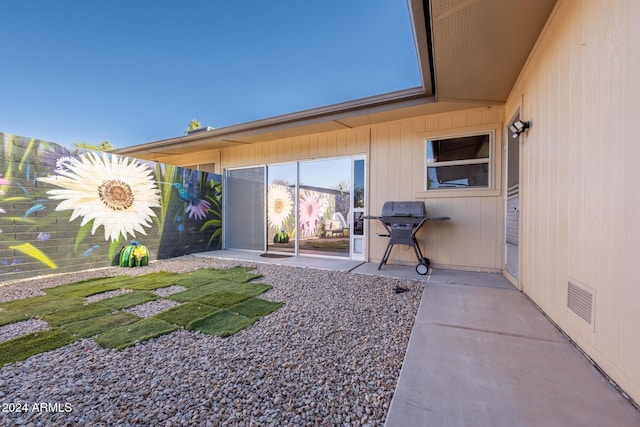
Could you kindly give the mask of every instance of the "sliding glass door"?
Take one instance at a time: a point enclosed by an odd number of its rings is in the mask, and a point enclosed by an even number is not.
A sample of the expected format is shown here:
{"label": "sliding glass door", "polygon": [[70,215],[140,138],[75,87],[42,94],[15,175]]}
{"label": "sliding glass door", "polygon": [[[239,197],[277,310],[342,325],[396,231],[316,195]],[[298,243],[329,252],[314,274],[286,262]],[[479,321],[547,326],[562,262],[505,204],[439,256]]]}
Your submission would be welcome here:
{"label": "sliding glass door", "polygon": [[299,235],[299,254],[329,255],[334,256],[349,257],[350,253],[350,223],[349,225],[351,190],[351,160],[346,158],[299,162],[299,213],[298,217]]}
{"label": "sliding glass door", "polygon": [[365,224],[364,217],[366,203],[365,180],[365,157],[344,157],[338,158],[296,162],[259,167],[228,170],[225,191],[226,198],[225,219],[225,247],[231,249],[248,249],[287,254],[320,255],[365,260]]}

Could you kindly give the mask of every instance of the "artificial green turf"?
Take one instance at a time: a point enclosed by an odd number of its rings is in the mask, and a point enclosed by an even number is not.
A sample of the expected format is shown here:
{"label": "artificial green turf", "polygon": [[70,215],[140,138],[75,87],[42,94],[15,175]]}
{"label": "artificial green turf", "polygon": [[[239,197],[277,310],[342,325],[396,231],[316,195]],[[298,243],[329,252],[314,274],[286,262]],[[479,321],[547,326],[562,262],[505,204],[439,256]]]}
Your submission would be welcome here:
{"label": "artificial green turf", "polygon": [[110,298],[104,299],[92,304],[94,304],[106,307],[113,311],[129,308],[140,304],[158,299],[160,297],[151,292],[143,291],[138,292],[133,292],[120,295]]}
{"label": "artificial green turf", "polygon": [[0,327],[8,324],[13,323],[20,321],[28,320],[30,317],[28,314],[18,311],[7,309],[2,309],[0,312]]}
{"label": "artificial green turf", "polygon": [[256,296],[261,294],[272,288],[272,286],[267,284],[261,283],[256,283],[251,282],[239,284],[234,288],[229,289],[233,292],[240,292],[254,296]]}
{"label": "artificial green turf", "polygon": [[179,302],[184,302],[193,301],[206,296],[220,289],[219,285],[215,283],[207,283],[209,284],[204,284],[197,287],[191,288],[184,291],[173,294],[166,298]]}
{"label": "artificial green turf", "polygon": [[12,363],[29,358],[29,357],[40,353],[50,351],[62,347],[75,341],[75,338],[71,336],[68,332],[58,328],[54,328],[49,330],[33,333],[10,340],[4,342],[0,344],[0,367],[8,363]]}
{"label": "artificial green turf", "polygon": [[187,329],[200,331],[207,334],[216,336],[225,337],[232,335],[245,328],[255,322],[259,318],[248,318],[239,314],[226,310],[221,310],[213,314],[202,319],[196,320],[190,323],[187,327]]}
{"label": "artificial green turf", "polygon": [[179,328],[154,316],[148,318],[142,319],[130,324],[114,328],[97,336],[95,340],[100,346],[118,349],[122,349],[133,345],[137,342],[142,342],[171,332]]}
{"label": "artificial green turf", "polygon": [[82,298],[101,293],[118,289],[125,288],[125,277],[109,277],[105,278],[98,278],[85,280],[52,288],[45,289],[46,294],[60,296]]}
{"label": "artificial green turf", "polygon": [[214,292],[208,295],[198,298],[196,301],[200,303],[220,308],[227,308],[237,304],[248,299],[252,297],[252,295],[240,293],[236,293],[225,291],[220,291],[218,292]]}
{"label": "artificial green turf", "polygon": [[182,274],[171,272],[161,272],[163,271],[130,278],[129,283],[124,282],[127,289],[140,290],[145,290],[149,291],[171,286],[176,285],[180,277],[187,273]]}
{"label": "artificial green turf", "polygon": [[78,338],[88,338],[117,327],[130,324],[138,320],[140,318],[130,313],[118,311],[94,318],[83,320],[62,325],[63,328]]}
{"label": "artificial green turf", "polygon": [[250,297],[258,295],[266,291],[272,287],[269,285],[257,283],[236,283],[226,280],[223,281],[215,282],[206,284],[177,293],[170,296],[168,298],[178,302],[184,302],[198,300],[213,293],[220,292],[230,292],[238,294],[244,294]]}
{"label": "artificial green turf", "polygon": [[[19,337],[0,344],[0,365],[25,359],[35,354],[61,347],[81,338],[93,337],[98,344],[112,348],[120,349],[173,331],[181,327],[223,337],[231,335],[248,326],[263,316],[278,308],[281,304],[264,301],[254,298],[272,287],[250,281],[262,276],[245,267],[236,267],[226,270],[202,269],[187,273],[158,272],[140,276],[121,276],[91,279],[46,289],[46,294],[21,300],[0,303],[0,326],[34,318],[41,318],[49,323],[51,330]],[[160,298],[149,291],[173,285],[182,285],[188,289],[165,298],[185,303],[154,316],[144,319],[120,310]],[[85,305],[85,297],[118,289],[129,289],[133,292],[105,299]]]}
{"label": "artificial green turf", "polygon": [[258,317],[263,317],[273,312],[282,306],[283,302],[276,302],[268,301],[256,298],[252,298],[239,303],[228,309],[249,318]]}
{"label": "artificial green turf", "polygon": [[43,315],[41,318],[51,325],[59,326],[65,324],[97,317],[104,315],[111,312],[110,308],[95,304],[74,306],[49,313]]}
{"label": "artificial green turf", "polygon": [[263,276],[261,274],[251,273],[249,272],[250,268],[237,266],[226,270],[217,270],[205,268],[182,274],[180,279],[177,282],[178,285],[184,286],[190,288],[194,288],[220,281],[239,283],[245,283]]}
{"label": "artificial green turf", "polygon": [[77,306],[82,305],[82,300],[78,298],[68,298],[63,300],[59,296],[51,295],[43,295],[20,300],[16,300],[0,304],[1,307],[8,311],[16,313],[21,313],[30,318],[34,317],[38,317],[46,313],[52,312],[72,306]]}
{"label": "artificial green turf", "polygon": [[157,317],[169,323],[184,327],[185,327],[191,322],[208,316],[220,310],[219,308],[214,307],[196,302],[189,302],[172,308],[164,312],[158,314]]}

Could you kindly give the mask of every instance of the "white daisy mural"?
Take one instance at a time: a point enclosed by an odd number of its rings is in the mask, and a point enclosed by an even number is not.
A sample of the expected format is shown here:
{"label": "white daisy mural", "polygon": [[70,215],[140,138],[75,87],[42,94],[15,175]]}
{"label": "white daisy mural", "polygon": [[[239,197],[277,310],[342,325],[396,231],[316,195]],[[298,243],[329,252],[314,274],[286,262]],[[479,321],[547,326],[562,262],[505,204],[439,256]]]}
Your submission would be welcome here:
{"label": "white daisy mural", "polygon": [[269,226],[279,230],[292,213],[293,203],[291,194],[289,190],[286,186],[278,184],[271,184],[268,188],[268,220]]}
{"label": "white daisy mural", "polygon": [[72,210],[70,221],[82,217],[81,227],[93,220],[92,235],[101,225],[104,229],[105,240],[117,241],[121,235],[126,239],[128,235],[135,237],[136,232],[146,235],[144,228],[152,226],[152,217],[156,216],[152,208],[160,206],[159,191],[150,168],[136,160],[107,154],[91,152],[81,155],[79,159],[75,158],[65,159],[64,167],[57,168],[53,176],[38,178],[39,181],[54,185],[61,188],[47,191],[50,199],[61,200],[55,211]]}

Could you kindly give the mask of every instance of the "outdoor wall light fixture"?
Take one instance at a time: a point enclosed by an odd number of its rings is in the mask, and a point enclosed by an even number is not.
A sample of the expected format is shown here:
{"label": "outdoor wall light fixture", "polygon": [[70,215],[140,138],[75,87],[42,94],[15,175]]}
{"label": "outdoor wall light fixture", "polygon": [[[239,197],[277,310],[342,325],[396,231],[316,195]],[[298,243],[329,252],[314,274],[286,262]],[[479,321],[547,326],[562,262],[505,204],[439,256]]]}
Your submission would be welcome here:
{"label": "outdoor wall light fixture", "polygon": [[518,120],[509,126],[509,128],[513,138],[518,138],[524,131],[530,127],[530,126],[529,122],[524,121],[520,120]]}

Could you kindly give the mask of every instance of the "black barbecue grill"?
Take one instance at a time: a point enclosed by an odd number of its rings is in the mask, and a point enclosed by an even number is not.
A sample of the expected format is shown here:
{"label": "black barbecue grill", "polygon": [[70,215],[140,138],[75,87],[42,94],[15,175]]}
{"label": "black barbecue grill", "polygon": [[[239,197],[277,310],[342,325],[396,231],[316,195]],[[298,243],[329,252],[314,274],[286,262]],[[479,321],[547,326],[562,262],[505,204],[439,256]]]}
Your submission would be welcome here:
{"label": "black barbecue grill", "polygon": [[387,262],[394,245],[398,244],[412,246],[415,252],[418,262],[416,270],[419,274],[423,275],[427,274],[430,264],[430,260],[423,256],[422,252],[416,238],[416,234],[426,221],[435,220],[449,220],[449,217],[427,217],[424,203],[419,201],[389,201],[384,203],[382,210],[381,216],[365,216],[364,219],[377,219],[381,221],[388,234],[378,234],[378,236],[390,238],[383,257],[378,267],[379,271]]}

